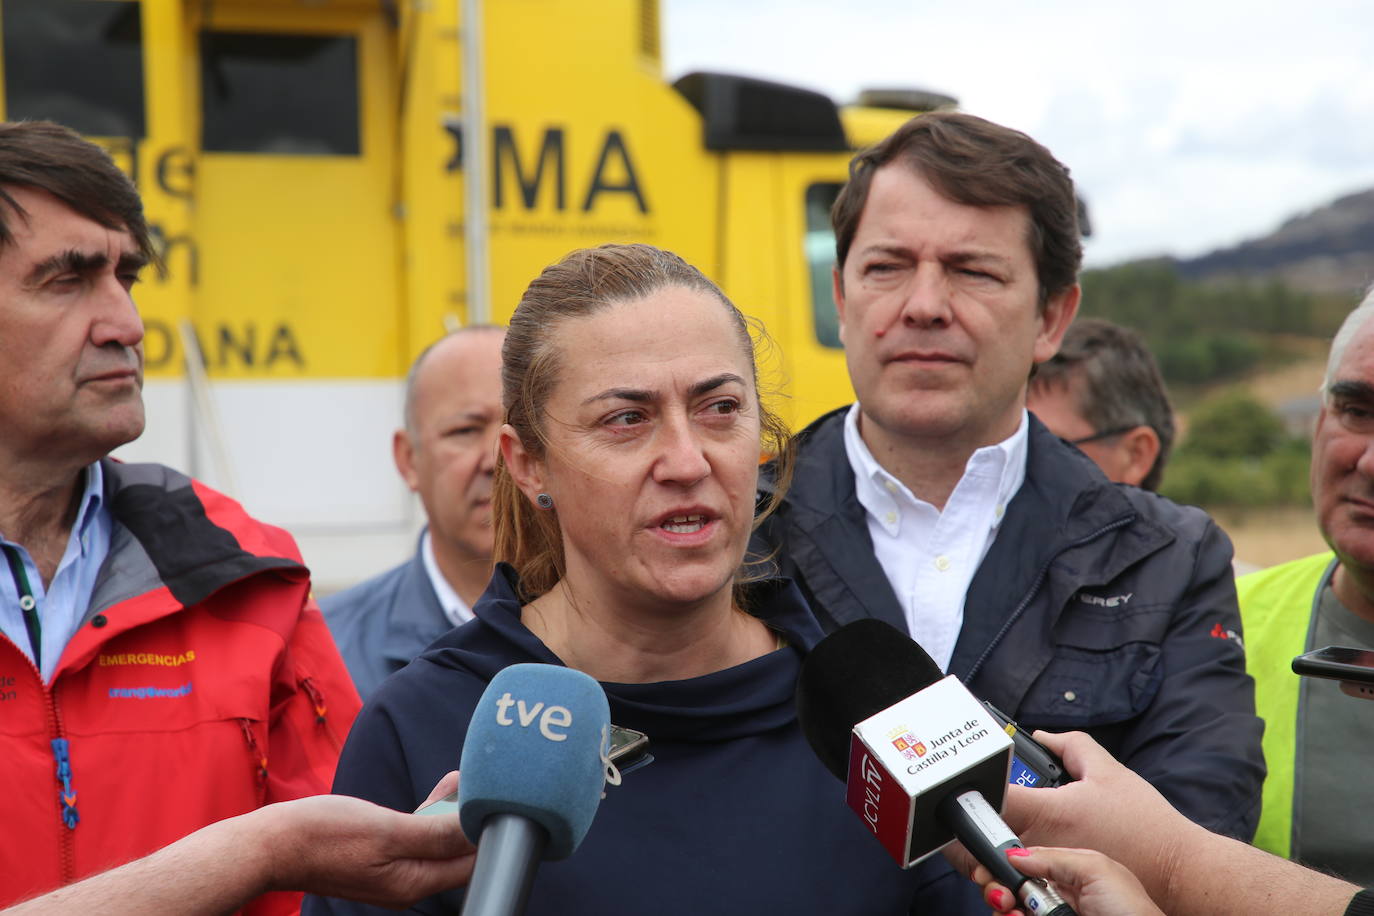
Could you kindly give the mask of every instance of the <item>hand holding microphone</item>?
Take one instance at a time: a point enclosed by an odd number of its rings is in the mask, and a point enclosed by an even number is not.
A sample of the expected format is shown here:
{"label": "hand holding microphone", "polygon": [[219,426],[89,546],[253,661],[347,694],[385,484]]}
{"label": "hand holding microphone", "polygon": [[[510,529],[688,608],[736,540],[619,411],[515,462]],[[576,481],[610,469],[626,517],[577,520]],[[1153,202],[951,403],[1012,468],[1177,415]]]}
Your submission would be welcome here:
{"label": "hand holding microphone", "polygon": [[[1187,884],[1180,876],[1198,869],[1196,863],[1206,860],[1200,853],[1216,845],[1232,842],[1207,831],[1172,808],[1159,792],[1084,733],[1059,734],[1036,734],[1063,759],[1077,781],[1049,793],[1009,786],[1003,817],[1035,853],[1024,863],[1028,872],[1040,864],[1057,860],[1060,851],[1041,849],[1051,847],[1074,847],[1096,850],[1125,866],[1165,912],[1193,912],[1187,896],[1175,897],[1174,892]],[[948,856],[958,869],[986,886],[989,874],[955,849]],[[1071,900],[1078,891],[1074,878],[1049,877]],[[1090,860],[1080,859],[1070,863],[1078,875],[1092,876],[1095,867]],[[1091,916],[1088,906],[1080,906],[1081,916]]]}
{"label": "hand holding microphone", "polygon": [[[1028,849],[1018,849],[1017,867],[1028,875],[1050,881],[1069,898],[1081,916],[1164,916],[1135,876],[1123,866],[1100,852],[1083,849],[1035,847]],[[983,886],[986,900],[996,913],[1006,913],[1012,916],[1035,916],[1013,908],[1015,898],[994,882],[986,868],[979,866],[973,874],[973,880]]]}
{"label": "hand holding microphone", "polygon": [[[836,777],[847,782],[847,802],[903,868],[916,864],[957,837],[1000,883],[1011,889],[1035,916],[1072,916],[1073,911],[1048,884],[1028,878],[1011,866],[1004,852],[1022,845],[996,813],[1005,795],[1014,745],[1031,739],[1008,727],[952,676],[946,677],[923,649],[901,632],[878,620],[861,620],[832,633],[812,650],[803,665],[798,687],[798,712],[802,730],[818,757]],[[1056,768],[1059,762],[1045,752]]]}

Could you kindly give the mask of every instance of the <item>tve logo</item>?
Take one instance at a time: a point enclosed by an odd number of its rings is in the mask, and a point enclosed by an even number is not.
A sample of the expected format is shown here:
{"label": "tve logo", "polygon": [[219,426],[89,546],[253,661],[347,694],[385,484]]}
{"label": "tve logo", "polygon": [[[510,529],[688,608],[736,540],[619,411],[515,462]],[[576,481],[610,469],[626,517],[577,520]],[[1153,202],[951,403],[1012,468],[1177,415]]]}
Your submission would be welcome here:
{"label": "tve logo", "polygon": [[[558,705],[546,706],[541,700],[528,707],[525,700],[513,698],[508,690],[496,700],[496,723],[501,726],[512,726],[518,723],[519,727],[528,728],[538,719],[538,728],[543,737],[554,742],[564,741],[567,737],[566,731],[555,731],[554,728],[567,729],[572,725],[572,714],[568,708]],[[515,706],[516,719],[511,719],[508,714],[512,706]]]}

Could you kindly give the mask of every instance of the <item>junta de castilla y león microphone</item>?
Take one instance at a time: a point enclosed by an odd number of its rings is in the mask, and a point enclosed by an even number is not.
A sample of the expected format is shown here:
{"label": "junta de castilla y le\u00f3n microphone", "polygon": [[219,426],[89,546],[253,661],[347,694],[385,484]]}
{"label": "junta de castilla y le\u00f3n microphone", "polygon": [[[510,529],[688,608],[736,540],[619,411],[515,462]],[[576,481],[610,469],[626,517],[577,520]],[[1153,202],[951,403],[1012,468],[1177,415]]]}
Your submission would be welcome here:
{"label": "junta de castilla y le\u00f3n microphone", "polygon": [[848,804],[900,866],[907,868],[928,857],[955,838],[1036,916],[1073,916],[1074,911],[1048,883],[1022,875],[1007,859],[1005,849],[1023,845],[997,814],[1005,796],[1014,747],[1012,732],[954,676],[945,676],[928,654],[905,634],[880,620],[866,619],[845,626],[821,640],[804,661],[796,696],[801,727],[817,756],[836,777],[846,782]]}

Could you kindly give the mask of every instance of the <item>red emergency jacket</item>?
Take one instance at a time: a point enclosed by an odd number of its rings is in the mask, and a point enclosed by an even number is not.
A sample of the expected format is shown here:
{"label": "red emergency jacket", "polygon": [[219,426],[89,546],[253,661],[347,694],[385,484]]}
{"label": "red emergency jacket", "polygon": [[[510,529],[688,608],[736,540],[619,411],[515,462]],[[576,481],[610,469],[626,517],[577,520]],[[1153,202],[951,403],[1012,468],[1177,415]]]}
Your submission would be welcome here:
{"label": "red emergency jacket", "polygon": [[[0,745],[4,758],[0,791],[0,907],[143,856],[205,825],[277,801],[329,791],[339,750],[359,707],[358,697],[309,589],[311,581],[289,534],[254,520],[234,501],[167,467],[104,460],[105,498],[115,520],[110,547],[82,625],[65,648],[51,683],[45,686],[36,667],[12,641],[0,635]],[[295,912],[300,895],[271,893],[244,910],[255,914]]]}

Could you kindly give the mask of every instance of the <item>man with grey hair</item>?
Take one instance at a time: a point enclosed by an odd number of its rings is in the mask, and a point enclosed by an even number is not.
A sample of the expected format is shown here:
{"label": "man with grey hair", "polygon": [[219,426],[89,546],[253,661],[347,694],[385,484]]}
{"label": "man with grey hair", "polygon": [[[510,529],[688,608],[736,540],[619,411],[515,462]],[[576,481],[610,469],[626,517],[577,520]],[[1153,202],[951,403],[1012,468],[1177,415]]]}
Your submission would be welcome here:
{"label": "man with grey hair", "polygon": [[1268,766],[1256,846],[1364,885],[1374,883],[1374,861],[1368,854],[1368,839],[1362,819],[1351,814],[1374,806],[1374,789],[1367,780],[1350,777],[1367,766],[1368,748],[1374,745],[1374,716],[1352,707],[1336,682],[1296,677],[1289,667],[1294,656],[1327,645],[1374,646],[1374,324],[1374,289],[1340,327],[1331,347],[1313,439],[1310,480],[1318,526],[1332,550],[1241,577],[1237,582],[1247,649],[1247,667],[1256,683],[1256,707],[1266,724],[1262,745]]}
{"label": "man with grey hair", "polygon": [[503,421],[501,397],[501,353],[505,329],[477,325],[449,334],[425,349],[413,363],[406,381],[404,427],[393,434],[393,456],[398,470],[411,490],[418,493],[428,519],[415,556],[401,565],[319,602],[359,693],[366,699],[387,675],[404,666],[443,632],[472,618],[471,606],[486,587],[492,569],[491,488],[496,456],[496,438]]}
{"label": "man with grey hair", "polygon": [[1075,446],[1094,461],[1109,479],[1154,491],[1158,489],[1174,437],[1174,419],[1163,380],[1155,360],[1139,333],[1103,319],[1079,319],[1068,329],[1057,354],[1039,366],[1029,388],[1027,406],[1055,435]]}
{"label": "man with grey hair", "polygon": [[[103,150],[68,129],[49,122],[0,123],[0,571],[0,705],[7,784],[0,844],[0,908],[159,849],[208,824],[327,789],[359,703],[310,591],[310,577],[289,534],[253,518],[233,499],[161,463],[121,463],[108,455],[144,432],[144,327],[132,293],[144,267],[159,259],[136,187]],[[253,914],[297,912],[300,895],[273,894],[248,905]]]}

